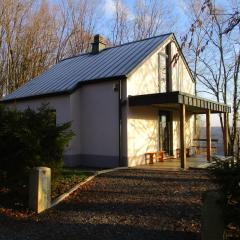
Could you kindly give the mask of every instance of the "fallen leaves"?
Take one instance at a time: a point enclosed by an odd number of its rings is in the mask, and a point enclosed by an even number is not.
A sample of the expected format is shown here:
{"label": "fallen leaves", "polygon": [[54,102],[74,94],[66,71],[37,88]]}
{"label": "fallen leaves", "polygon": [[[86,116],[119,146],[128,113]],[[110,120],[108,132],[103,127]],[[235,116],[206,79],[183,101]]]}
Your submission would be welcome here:
{"label": "fallen leaves", "polygon": [[28,210],[22,211],[15,210],[10,208],[6,208],[0,207],[0,215],[1,215],[5,216],[9,218],[20,219],[25,219],[29,218],[29,217],[34,215],[34,212]]}

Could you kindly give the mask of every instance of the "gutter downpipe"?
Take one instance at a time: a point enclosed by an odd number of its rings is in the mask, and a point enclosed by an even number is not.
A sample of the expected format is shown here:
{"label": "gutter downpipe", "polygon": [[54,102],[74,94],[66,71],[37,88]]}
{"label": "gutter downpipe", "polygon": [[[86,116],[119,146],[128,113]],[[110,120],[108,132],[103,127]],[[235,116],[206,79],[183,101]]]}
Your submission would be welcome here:
{"label": "gutter downpipe", "polygon": [[122,146],[121,147],[122,143],[121,145],[122,135],[121,137],[122,133],[121,131],[122,127],[122,103],[121,105],[122,101],[122,92],[121,79],[120,79],[118,84],[119,88],[118,90],[119,96],[118,106],[119,110],[119,166],[122,166],[122,154],[121,150]]}

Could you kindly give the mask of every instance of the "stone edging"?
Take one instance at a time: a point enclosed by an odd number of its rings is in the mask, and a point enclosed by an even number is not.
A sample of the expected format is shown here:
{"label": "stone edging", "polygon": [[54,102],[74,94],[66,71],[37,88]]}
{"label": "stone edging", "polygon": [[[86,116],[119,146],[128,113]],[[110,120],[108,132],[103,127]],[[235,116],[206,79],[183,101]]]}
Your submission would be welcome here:
{"label": "stone edging", "polygon": [[64,193],[58,197],[54,200],[52,202],[50,208],[54,207],[55,206],[61,202],[65,199],[75,191],[81,186],[84,185],[95,178],[96,177],[102,174],[112,172],[119,170],[128,169],[128,167],[118,167],[116,168],[110,169],[98,171],[92,176],[88,177],[87,179],[82,182],[81,182],[69,190],[68,192]]}

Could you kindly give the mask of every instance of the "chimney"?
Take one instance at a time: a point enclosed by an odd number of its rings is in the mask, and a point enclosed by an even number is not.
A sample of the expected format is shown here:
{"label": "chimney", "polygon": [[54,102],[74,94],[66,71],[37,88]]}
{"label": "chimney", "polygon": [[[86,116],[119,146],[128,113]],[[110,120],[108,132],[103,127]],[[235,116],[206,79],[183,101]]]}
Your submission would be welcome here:
{"label": "chimney", "polygon": [[105,48],[107,44],[106,43],[105,39],[99,34],[98,34],[94,36],[94,42],[92,44],[92,53],[95,54],[99,53],[99,52]]}

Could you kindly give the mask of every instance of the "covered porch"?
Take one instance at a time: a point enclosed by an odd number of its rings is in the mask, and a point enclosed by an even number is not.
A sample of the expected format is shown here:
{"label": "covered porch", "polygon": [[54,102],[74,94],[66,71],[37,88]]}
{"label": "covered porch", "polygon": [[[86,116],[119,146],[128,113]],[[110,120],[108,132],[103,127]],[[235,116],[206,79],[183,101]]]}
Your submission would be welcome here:
{"label": "covered porch", "polygon": [[[212,150],[211,127],[211,114],[216,114],[223,113],[224,117],[224,132],[223,136],[224,140],[224,153],[226,157],[228,153],[228,115],[230,112],[230,107],[226,105],[217,103],[213,101],[177,91],[175,92],[171,92],[152,94],[133,96],[129,96],[129,107],[144,106],[153,106],[158,108],[164,111],[177,111],[179,115],[179,140],[180,144],[179,153],[179,158],[173,159],[167,159],[162,162],[156,163],[156,167],[160,166],[164,166],[167,168],[171,166],[184,169],[192,166],[198,164],[203,164],[211,161]],[[187,158],[186,129],[186,114],[193,114],[191,115],[204,114],[206,117],[206,156],[192,156],[189,158]]]}
{"label": "covered porch", "polygon": [[[136,168],[142,169],[157,170],[180,170],[181,168],[180,164],[180,159],[178,158],[172,158],[170,159],[166,159],[162,162],[155,162],[152,164],[146,164],[135,167]],[[209,166],[211,164],[207,161],[206,156],[202,155],[194,155],[196,156],[188,157],[186,159],[186,164],[185,168],[188,169],[203,169]]]}

